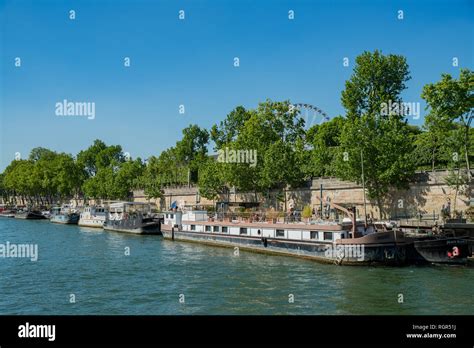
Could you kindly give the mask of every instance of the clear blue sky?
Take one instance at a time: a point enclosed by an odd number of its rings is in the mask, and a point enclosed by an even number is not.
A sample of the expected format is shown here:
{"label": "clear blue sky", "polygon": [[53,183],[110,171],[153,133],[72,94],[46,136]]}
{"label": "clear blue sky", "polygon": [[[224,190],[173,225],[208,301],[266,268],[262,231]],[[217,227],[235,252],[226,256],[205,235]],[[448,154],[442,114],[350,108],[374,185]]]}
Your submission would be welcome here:
{"label": "clear blue sky", "polygon": [[[0,0],[1,56],[0,95],[0,171],[8,164],[19,151],[24,159],[34,147],[41,146],[74,154],[90,145],[97,137],[109,144],[119,144],[134,157],[147,157],[173,145],[180,136],[182,128],[192,123],[208,128],[225,117],[235,106],[242,105],[251,108],[267,98],[315,104],[333,117],[344,112],[340,102],[340,94],[352,70],[354,58],[365,50],[381,49],[383,53],[403,54],[407,57],[412,77],[404,96],[405,101],[422,102],[420,95],[424,84],[437,81],[442,73],[458,74],[460,67],[473,68],[474,1],[465,0],[353,1],[332,0],[322,1],[250,1],[238,0],[146,1],[118,0],[102,1]],[[96,103],[96,116],[94,120],[78,117],[59,117],[55,115],[55,103],[64,99]],[[187,12],[184,22],[177,19],[180,8]],[[348,69],[343,67],[342,57],[349,57],[351,65]],[[131,57],[131,68],[124,68],[123,58]],[[233,57],[240,57],[240,68],[233,68]],[[15,57],[21,57],[22,68],[14,67]],[[452,57],[459,57],[459,69],[452,66]],[[180,104],[185,104],[186,112],[183,116],[177,111]],[[76,10],[76,20],[68,19],[70,9]],[[289,9],[295,10],[295,20],[288,20]],[[404,20],[398,20],[396,12],[404,10]]]}

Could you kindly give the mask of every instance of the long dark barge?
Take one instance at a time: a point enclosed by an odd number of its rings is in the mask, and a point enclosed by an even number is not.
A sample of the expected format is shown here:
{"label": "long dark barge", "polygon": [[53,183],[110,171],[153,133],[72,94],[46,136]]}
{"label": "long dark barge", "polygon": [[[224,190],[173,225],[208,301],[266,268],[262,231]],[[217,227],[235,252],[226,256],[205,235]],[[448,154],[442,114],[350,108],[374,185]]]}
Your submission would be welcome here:
{"label": "long dark barge", "polygon": [[20,210],[22,211],[17,211],[14,215],[15,218],[18,219],[30,219],[41,220],[46,219],[46,216],[43,215],[41,211],[35,210]]}
{"label": "long dark barge", "polygon": [[160,221],[158,220],[151,214],[150,205],[145,203],[135,202],[118,202],[116,203],[110,204],[103,226],[103,230],[136,234],[161,234],[160,229]]}

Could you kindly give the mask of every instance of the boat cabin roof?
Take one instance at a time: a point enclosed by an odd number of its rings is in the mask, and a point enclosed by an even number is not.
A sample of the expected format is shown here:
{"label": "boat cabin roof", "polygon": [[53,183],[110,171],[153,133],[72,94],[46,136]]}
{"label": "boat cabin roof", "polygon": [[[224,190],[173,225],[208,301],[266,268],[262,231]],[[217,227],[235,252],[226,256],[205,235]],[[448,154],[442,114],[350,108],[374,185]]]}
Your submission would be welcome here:
{"label": "boat cabin roof", "polygon": [[108,206],[111,208],[120,208],[126,206],[142,206],[149,205],[149,203],[141,202],[116,202],[118,203],[113,203]]}
{"label": "boat cabin roof", "polygon": [[344,223],[342,224],[335,223],[317,224],[295,223],[262,223],[252,222],[252,223],[240,221],[225,222],[221,221],[183,221],[183,224],[190,225],[199,225],[222,226],[232,227],[249,228],[271,229],[292,230],[299,230],[322,231],[350,231],[352,225]]}
{"label": "boat cabin roof", "polygon": [[178,213],[187,214],[207,214],[209,213],[205,210],[187,210],[185,211],[181,210],[173,211],[169,210],[171,211],[164,211],[161,213],[166,214],[174,214]]}

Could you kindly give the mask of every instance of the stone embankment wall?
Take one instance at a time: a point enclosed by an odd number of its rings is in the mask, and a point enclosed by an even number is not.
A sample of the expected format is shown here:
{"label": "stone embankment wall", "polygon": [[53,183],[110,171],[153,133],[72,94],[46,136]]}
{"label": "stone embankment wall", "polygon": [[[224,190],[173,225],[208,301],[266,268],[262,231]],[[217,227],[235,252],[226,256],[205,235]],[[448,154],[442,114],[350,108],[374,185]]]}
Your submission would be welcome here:
{"label": "stone embankment wall", "polygon": [[[362,186],[353,182],[343,181],[336,178],[315,178],[305,187],[297,189],[282,191],[272,191],[267,194],[256,197],[254,193],[231,193],[223,195],[214,201],[199,196],[197,187],[179,187],[165,189],[164,197],[157,200],[148,200],[141,191],[134,192],[135,201],[150,202],[155,203],[160,209],[166,210],[174,200],[181,205],[192,206],[196,205],[205,206],[214,206],[217,201],[227,201],[237,204],[252,203],[259,202],[262,207],[287,210],[291,207],[301,209],[308,204],[316,210],[320,207],[320,203],[321,185],[323,200],[328,199],[332,202],[345,206],[356,206],[359,217],[363,215],[364,209],[364,198]],[[445,171],[437,171],[435,172],[423,172],[417,173],[416,177],[407,190],[394,190],[387,195],[387,199],[383,202],[385,212],[389,217],[396,218],[412,217],[422,214],[428,216],[434,215],[437,219],[441,211],[442,207],[450,202],[451,210],[465,211],[474,201],[471,193],[474,192],[474,184],[470,186],[467,192],[459,193],[456,198],[455,190],[447,185],[445,179],[449,173]],[[367,214],[378,219],[380,215],[376,202],[366,199]]]}

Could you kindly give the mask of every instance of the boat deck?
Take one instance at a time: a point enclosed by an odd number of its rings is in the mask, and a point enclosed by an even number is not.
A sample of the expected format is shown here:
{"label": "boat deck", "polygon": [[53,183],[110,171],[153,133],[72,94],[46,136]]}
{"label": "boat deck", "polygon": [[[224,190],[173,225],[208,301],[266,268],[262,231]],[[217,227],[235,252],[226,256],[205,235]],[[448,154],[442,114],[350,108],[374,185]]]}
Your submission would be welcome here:
{"label": "boat deck", "polygon": [[[257,228],[280,229],[305,230],[310,231],[323,229],[326,231],[342,231],[351,229],[351,224],[349,223],[342,225],[335,222],[333,223],[326,223],[322,224],[314,223],[281,223],[259,222],[251,222],[232,220],[234,221],[195,221],[183,220],[182,225],[201,225],[218,226],[241,227]],[[160,228],[171,230],[171,225],[162,224]]]}

